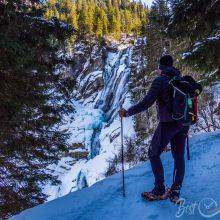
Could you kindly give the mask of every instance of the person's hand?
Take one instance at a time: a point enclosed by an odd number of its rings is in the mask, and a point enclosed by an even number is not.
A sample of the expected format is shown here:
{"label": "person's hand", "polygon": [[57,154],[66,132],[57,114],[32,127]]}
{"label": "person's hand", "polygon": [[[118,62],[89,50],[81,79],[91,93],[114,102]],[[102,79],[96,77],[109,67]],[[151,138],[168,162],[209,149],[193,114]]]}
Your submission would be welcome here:
{"label": "person's hand", "polygon": [[120,117],[126,117],[126,110],[123,108],[118,111],[120,112],[118,112]]}

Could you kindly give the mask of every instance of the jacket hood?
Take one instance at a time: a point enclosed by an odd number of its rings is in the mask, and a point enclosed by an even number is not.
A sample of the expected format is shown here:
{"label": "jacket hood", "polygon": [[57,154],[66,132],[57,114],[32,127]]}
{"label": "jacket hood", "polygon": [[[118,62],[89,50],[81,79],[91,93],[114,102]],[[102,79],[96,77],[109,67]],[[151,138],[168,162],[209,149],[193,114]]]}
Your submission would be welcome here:
{"label": "jacket hood", "polygon": [[171,66],[172,67],[164,67],[162,70],[162,74],[169,76],[169,77],[180,76],[181,74],[179,70]]}

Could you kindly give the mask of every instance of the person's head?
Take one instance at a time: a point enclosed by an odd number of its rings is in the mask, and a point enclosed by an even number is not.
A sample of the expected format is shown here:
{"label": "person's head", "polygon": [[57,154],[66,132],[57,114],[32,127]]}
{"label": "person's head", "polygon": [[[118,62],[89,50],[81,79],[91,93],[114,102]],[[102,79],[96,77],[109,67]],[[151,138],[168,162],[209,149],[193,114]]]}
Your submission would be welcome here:
{"label": "person's head", "polygon": [[164,55],[160,58],[159,63],[159,67],[158,65],[159,70],[163,71],[165,69],[168,67],[172,67],[173,65],[173,59],[171,55]]}

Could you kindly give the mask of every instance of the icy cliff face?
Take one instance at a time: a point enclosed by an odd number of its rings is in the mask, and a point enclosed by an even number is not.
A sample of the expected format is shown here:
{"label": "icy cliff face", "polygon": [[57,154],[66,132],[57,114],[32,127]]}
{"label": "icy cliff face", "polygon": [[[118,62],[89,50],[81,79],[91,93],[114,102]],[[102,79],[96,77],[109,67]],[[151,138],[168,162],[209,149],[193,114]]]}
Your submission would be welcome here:
{"label": "icy cliff face", "polygon": [[[77,87],[74,93],[74,99],[73,101],[76,111],[72,116],[73,120],[68,117],[66,127],[71,134],[69,142],[72,146],[68,154],[63,157],[57,165],[50,167],[55,170],[54,175],[58,175],[61,182],[60,186],[47,186],[43,189],[49,196],[49,200],[51,200],[68,193],[89,186],[102,179],[105,178],[105,174],[109,160],[119,153],[121,144],[120,141],[120,120],[118,116],[118,111],[121,105],[126,108],[130,105],[130,96],[128,90],[128,85],[131,72],[139,71],[134,68],[142,68],[138,64],[140,57],[140,46],[147,43],[145,39],[136,39],[132,45],[133,38],[125,38],[120,42],[107,43],[103,46],[99,46],[95,43],[89,45],[79,42],[74,45],[74,51],[71,56],[75,63],[72,73],[77,79]],[[127,137],[134,137],[135,133],[132,118],[127,118],[123,134]]]}

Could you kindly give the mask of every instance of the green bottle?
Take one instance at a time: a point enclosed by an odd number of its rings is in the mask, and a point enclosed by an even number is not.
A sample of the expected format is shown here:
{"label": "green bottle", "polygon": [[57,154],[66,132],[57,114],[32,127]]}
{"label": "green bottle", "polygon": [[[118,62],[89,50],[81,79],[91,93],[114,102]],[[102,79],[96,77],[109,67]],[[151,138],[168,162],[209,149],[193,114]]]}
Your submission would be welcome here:
{"label": "green bottle", "polygon": [[187,103],[188,103],[188,107],[191,109],[193,107],[193,103],[191,98],[188,98]]}

